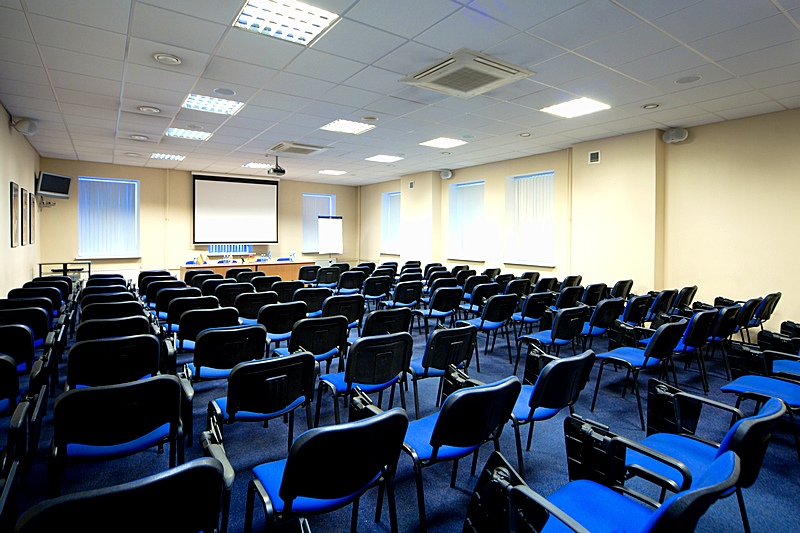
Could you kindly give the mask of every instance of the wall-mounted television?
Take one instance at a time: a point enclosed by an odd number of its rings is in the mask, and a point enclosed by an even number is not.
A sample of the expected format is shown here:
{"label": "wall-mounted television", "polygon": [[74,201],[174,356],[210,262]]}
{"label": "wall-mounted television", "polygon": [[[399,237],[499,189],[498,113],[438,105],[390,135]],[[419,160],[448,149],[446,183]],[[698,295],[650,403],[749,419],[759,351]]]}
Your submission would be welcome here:
{"label": "wall-mounted television", "polygon": [[36,185],[36,194],[47,197],[66,198],[70,198],[70,188],[72,180],[71,176],[60,175],[42,171],[39,175]]}

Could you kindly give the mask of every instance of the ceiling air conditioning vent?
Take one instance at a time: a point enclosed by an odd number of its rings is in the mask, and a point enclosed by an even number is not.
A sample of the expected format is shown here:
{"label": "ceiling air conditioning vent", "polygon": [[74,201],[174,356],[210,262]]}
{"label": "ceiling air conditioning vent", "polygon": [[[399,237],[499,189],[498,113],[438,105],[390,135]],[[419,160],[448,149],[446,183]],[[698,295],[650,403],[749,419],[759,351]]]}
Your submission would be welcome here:
{"label": "ceiling air conditioning vent", "polygon": [[401,79],[400,81],[446,94],[463,98],[469,98],[535,74],[535,72],[529,70],[467,48],[462,48],[436,63],[418,72]]}
{"label": "ceiling air conditioning vent", "polygon": [[311,145],[287,141],[282,141],[267,150],[267,152],[274,153],[283,153],[295,155],[311,155],[325,151],[327,147]]}

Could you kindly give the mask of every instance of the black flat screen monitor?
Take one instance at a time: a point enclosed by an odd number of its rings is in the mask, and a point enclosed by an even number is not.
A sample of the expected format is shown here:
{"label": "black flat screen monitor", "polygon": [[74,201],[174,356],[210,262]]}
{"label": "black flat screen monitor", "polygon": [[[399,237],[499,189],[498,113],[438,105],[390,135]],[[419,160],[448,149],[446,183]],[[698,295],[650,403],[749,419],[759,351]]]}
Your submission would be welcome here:
{"label": "black flat screen monitor", "polygon": [[47,197],[66,198],[70,198],[70,188],[72,180],[71,176],[60,175],[41,171],[39,175],[36,186],[36,194]]}

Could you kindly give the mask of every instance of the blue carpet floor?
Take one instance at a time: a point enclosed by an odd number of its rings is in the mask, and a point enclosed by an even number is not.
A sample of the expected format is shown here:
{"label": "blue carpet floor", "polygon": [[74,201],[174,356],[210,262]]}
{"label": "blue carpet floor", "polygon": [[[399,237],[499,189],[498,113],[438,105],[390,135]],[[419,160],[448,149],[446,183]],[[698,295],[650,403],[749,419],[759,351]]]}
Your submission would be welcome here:
{"label": "blue carpet floor", "polygon": [[[794,533],[800,530],[800,462],[795,451],[789,423],[788,418],[781,421],[770,445],[758,481],[744,493],[753,532]],[[265,428],[259,424],[239,424],[225,427],[225,447],[236,472],[228,531],[235,533],[243,530],[246,490],[253,466],[286,456],[287,427],[278,419]],[[460,465],[455,489],[449,488],[451,466],[448,462],[426,469],[423,474],[429,530],[446,533],[461,531],[470,496],[477,478],[470,477],[470,462],[466,459]],[[546,495],[568,482],[563,430],[565,411],[554,419],[536,425],[531,452],[524,452],[527,483],[535,490]],[[604,371],[597,407],[592,414],[589,409],[597,372],[595,367],[590,381],[576,405],[576,413],[608,425],[614,432],[638,441],[645,436],[639,424],[635,397],[632,393],[621,399],[623,372]],[[62,491],[66,493],[132,480],[167,468],[168,455],[151,450],[137,456],[104,463],[68,467]],[[418,531],[416,487],[410,458],[402,453],[395,482],[400,532]],[[20,495],[21,511],[43,499],[47,456],[52,432],[52,399],[50,399],[37,460]],[[186,450],[186,461],[202,456],[202,451],[196,440],[204,429],[208,401],[225,395],[226,382],[210,381],[196,384],[194,402],[194,444]],[[702,532],[743,531],[735,496],[718,502],[701,520],[697,530]],[[481,373],[476,372],[473,361],[470,375],[487,383],[512,375],[513,366],[509,364],[505,342],[498,338],[494,351],[484,356],[481,334]],[[387,508],[380,524],[373,521],[376,490],[362,497],[358,529],[362,532],[389,532]],[[350,527],[350,507],[328,515],[308,519],[314,532],[345,531]],[[728,416],[707,411],[701,420],[701,433],[711,438],[721,438],[728,426]],[[708,362],[712,398],[733,405],[735,398],[718,392],[725,381],[721,363],[718,357]],[[421,417],[434,411],[437,380],[420,381]],[[702,394],[698,372],[679,364],[678,383],[685,391]],[[516,466],[516,456],[513,429],[507,425],[501,440],[503,454]],[[323,398],[321,425],[333,424],[333,404],[329,395]],[[415,331],[415,358],[422,354],[425,339]],[[412,389],[406,394],[409,417],[414,418]],[[263,530],[263,513],[256,506],[256,531]],[[296,423],[295,436],[305,429],[305,416],[299,415]],[[640,383],[645,403],[648,374],[642,373]],[[324,471],[309,483],[331,483]],[[481,453],[479,467],[489,456],[492,446],[486,446]],[[606,339],[599,339],[594,348],[599,352],[606,351]],[[354,442],[353,446],[370,447],[370,442]],[[175,509],[175,513],[192,513],[193,509]],[[62,383],[66,365],[61,363]],[[744,405],[749,413],[753,405]]]}

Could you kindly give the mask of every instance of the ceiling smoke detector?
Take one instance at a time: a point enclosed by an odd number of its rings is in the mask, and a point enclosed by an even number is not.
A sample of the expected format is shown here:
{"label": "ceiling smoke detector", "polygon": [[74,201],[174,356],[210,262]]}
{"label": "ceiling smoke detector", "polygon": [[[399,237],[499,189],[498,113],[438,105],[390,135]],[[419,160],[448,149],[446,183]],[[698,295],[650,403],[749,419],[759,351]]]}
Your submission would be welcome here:
{"label": "ceiling smoke detector", "polygon": [[402,82],[461,98],[469,98],[527,77],[532,76],[535,72],[512,64],[471,49],[461,48],[438,62],[400,80]]}

